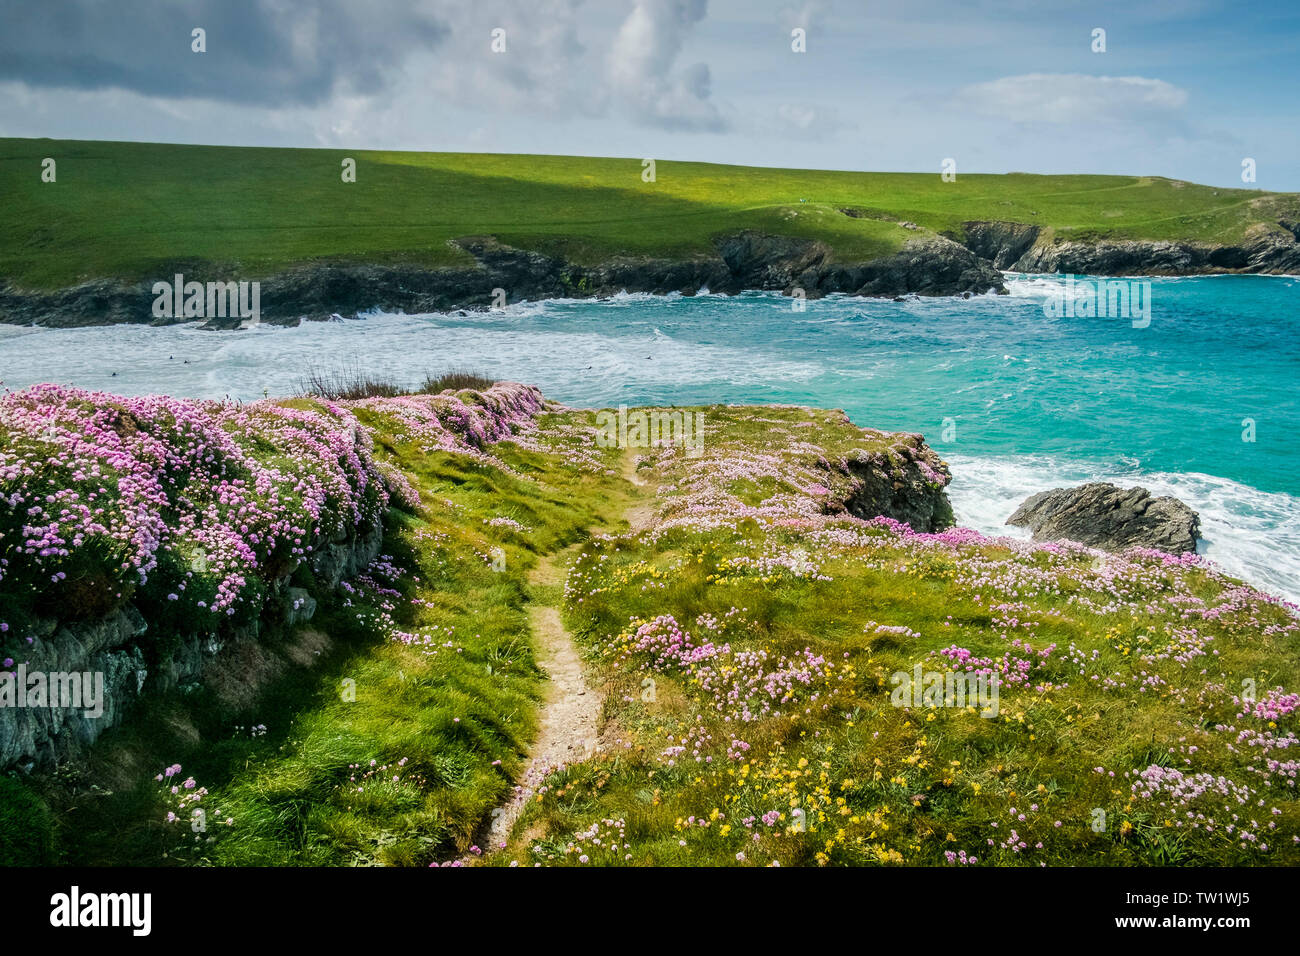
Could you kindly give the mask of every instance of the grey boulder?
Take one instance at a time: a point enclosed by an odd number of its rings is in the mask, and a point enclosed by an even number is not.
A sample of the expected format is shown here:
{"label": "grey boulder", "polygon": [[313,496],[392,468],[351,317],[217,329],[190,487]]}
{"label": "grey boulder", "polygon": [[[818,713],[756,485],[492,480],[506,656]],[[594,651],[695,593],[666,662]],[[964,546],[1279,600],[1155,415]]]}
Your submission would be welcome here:
{"label": "grey boulder", "polygon": [[1155,497],[1142,487],[1123,489],[1108,483],[1089,483],[1073,488],[1058,488],[1032,495],[1020,505],[1007,521],[1009,525],[1029,528],[1034,541],[1066,539],[1116,553],[1131,547],[1151,548],[1173,554],[1195,551],[1200,529],[1199,515],[1182,502],[1170,496]]}

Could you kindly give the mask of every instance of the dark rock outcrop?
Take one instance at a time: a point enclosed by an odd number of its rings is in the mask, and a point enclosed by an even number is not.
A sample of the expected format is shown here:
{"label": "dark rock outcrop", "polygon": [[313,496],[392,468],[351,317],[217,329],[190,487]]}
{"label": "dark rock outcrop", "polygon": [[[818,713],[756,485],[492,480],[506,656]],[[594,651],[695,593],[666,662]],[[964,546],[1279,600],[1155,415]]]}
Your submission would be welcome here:
{"label": "dark rock outcrop", "polygon": [[1026,499],[1007,520],[1007,525],[1029,527],[1034,540],[1070,540],[1104,550],[1118,552],[1133,546],[1157,549],[1174,555],[1195,550],[1199,534],[1199,516],[1175,497],[1154,497],[1142,487],[1123,489],[1109,483],[1090,483],[1074,488],[1061,488],[1035,494]]}
{"label": "dark rock outcrop", "polygon": [[907,524],[915,532],[936,532],[951,526],[955,520],[950,502],[944,490],[950,479],[948,466],[920,435],[903,436],[888,452],[859,452],[840,463],[840,470],[853,478],[850,492],[843,500],[827,502],[824,508],[831,513],[843,512],[868,520],[878,517],[886,517]]}
{"label": "dark rock outcrop", "polygon": [[798,287],[811,299],[836,292],[885,298],[909,294],[937,296],[1004,291],[1001,273],[962,245],[938,236],[911,238],[897,254],[863,263],[834,261],[830,248],[821,242],[768,236],[748,232],[719,241],[718,248],[729,274],[710,286],[710,290],[732,293],[750,289],[781,289],[789,293]]}
{"label": "dark rock outcrop", "polygon": [[[491,237],[464,237],[453,244],[474,260],[472,266],[429,268],[415,266],[327,263],[298,267],[260,280],[260,318],[263,323],[295,325],[303,319],[322,320],[336,313],[349,318],[373,309],[414,313],[491,307],[500,288],[510,303],[556,297],[598,297],[630,292],[693,294],[703,288],[728,295],[751,289],[791,291],[800,287],[810,299],[834,292],[874,296],[963,294],[1003,290],[1001,273],[962,245],[937,236],[914,238],[895,255],[864,262],[833,262],[830,248],[819,241],[746,232],[716,240],[716,254],[682,259],[622,258],[595,265],[579,265],[558,257],[512,248]],[[99,281],[52,292],[23,291],[0,283],[0,323],[67,327],[125,323],[170,324],[194,320],[154,317],[152,284]],[[229,279],[228,272],[191,264],[187,270],[168,266],[159,273],[183,272],[188,280],[204,282]],[[241,319],[210,319],[201,327],[213,330],[239,327]]]}
{"label": "dark rock outcrop", "polygon": [[829,266],[827,280],[822,286],[822,291],[840,291],[869,296],[890,297],[900,294],[913,294],[931,296],[997,292],[1005,292],[1001,274],[988,262],[956,242],[937,236],[912,239],[895,255],[860,266]]}
{"label": "dark rock outcrop", "polygon": [[976,255],[991,262],[995,268],[1009,270],[1032,248],[1040,233],[1040,228],[1035,225],[1007,222],[969,221],[964,224],[963,244]]}
{"label": "dark rock outcrop", "polygon": [[1116,276],[1133,275],[1189,275],[1211,273],[1291,274],[1300,269],[1300,241],[1287,222],[1279,222],[1276,228],[1263,223],[1250,227],[1241,243],[1232,245],[1148,240],[1073,240],[1047,236],[1038,227],[1013,223],[969,222],[965,224],[964,244],[978,255],[991,260],[999,269],[1028,272]]}

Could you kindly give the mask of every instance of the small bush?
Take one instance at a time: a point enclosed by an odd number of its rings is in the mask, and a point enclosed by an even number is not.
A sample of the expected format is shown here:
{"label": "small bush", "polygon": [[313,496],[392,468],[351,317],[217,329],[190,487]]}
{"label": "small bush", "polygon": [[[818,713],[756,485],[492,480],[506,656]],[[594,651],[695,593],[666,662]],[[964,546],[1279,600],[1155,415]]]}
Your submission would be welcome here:
{"label": "small bush", "polygon": [[496,380],[473,371],[462,369],[448,371],[436,377],[432,376],[427,377],[421,391],[428,394],[436,394],[448,389],[455,390],[467,389],[484,390],[495,384]]}
{"label": "small bush", "polygon": [[348,366],[341,369],[329,370],[322,368],[311,368],[299,383],[298,390],[301,395],[321,398],[333,401],[379,397],[388,398],[411,393],[411,389],[388,380],[377,378],[354,366]]}

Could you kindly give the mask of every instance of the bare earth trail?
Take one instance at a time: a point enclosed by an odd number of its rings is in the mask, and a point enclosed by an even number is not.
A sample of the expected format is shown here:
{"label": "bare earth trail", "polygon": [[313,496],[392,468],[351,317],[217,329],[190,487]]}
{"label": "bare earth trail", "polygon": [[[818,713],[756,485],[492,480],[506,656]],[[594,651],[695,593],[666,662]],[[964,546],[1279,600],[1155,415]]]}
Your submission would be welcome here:
{"label": "bare earth trail", "polygon": [[[540,714],[540,728],[523,775],[510,800],[493,812],[485,843],[485,852],[496,852],[507,840],[527,801],[546,774],[557,767],[587,759],[599,749],[601,694],[592,690],[586,680],[578,647],[563,624],[560,608],[568,568],[583,544],[579,543],[541,558],[529,575],[530,604],[528,611],[537,663],[549,678]],[[637,455],[626,452],[622,475],[641,492],[621,514],[633,529],[645,526],[653,514],[653,500],[645,501],[647,483],[636,476]]]}

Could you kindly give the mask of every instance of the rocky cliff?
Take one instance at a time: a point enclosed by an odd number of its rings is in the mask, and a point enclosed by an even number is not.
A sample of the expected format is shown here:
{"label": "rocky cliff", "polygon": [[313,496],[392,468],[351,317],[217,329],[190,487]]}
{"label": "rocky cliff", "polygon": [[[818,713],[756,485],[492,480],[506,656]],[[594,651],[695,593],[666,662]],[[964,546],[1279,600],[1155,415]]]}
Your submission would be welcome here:
{"label": "rocky cliff", "polygon": [[[418,313],[493,306],[499,289],[510,303],[558,297],[600,297],[626,292],[693,294],[702,289],[731,295],[746,290],[770,290],[816,298],[833,292],[886,298],[906,295],[947,296],[1005,292],[1001,270],[1090,275],[1183,275],[1231,272],[1273,274],[1300,273],[1300,223],[1287,220],[1253,225],[1240,243],[1229,245],[1148,240],[1068,239],[1035,224],[968,220],[960,230],[944,236],[921,231],[894,254],[866,261],[843,261],[825,242],[746,231],[716,239],[714,254],[682,259],[626,258],[590,265],[508,246],[489,236],[463,237],[453,243],[473,260],[472,266],[439,268],[355,263],[315,263],[261,278],[261,321],[292,326],[305,319],[350,318],[372,309]],[[0,323],[70,327],[126,323],[169,324],[193,320],[153,317],[151,282],[126,283],[101,279],[50,292],[25,290],[0,282]],[[159,267],[159,275],[180,273],[200,282],[223,277],[205,274],[203,263],[174,263]],[[210,329],[238,328],[240,318],[215,318],[204,323]]]}
{"label": "rocky cliff", "polygon": [[920,435],[900,433],[892,437],[895,443],[889,450],[861,451],[845,459],[839,469],[851,477],[850,492],[838,501],[832,500],[826,509],[830,514],[842,510],[856,517],[866,519],[884,517],[906,524],[916,532],[938,532],[953,525],[955,520],[951,504],[944,489],[951,479],[948,466]]}
{"label": "rocky cliff", "polygon": [[1249,228],[1240,244],[1227,244],[1115,239],[1080,240],[1062,238],[1038,226],[1012,222],[971,221],[964,224],[963,234],[954,237],[976,255],[1006,271],[1114,276],[1133,275],[1173,276],[1219,273],[1292,274],[1300,270],[1300,223],[1280,219],[1275,225],[1260,223]]}
{"label": "rocky cliff", "polygon": [[[579,265],[560,258],[513,248],[490,237],[466,237],[455,244],[475,260],[472,267],[435,269],[359,264],[323,264],[302,267],[261,279],[260,320],[274,324],[297,324],[300,320],[351,317],[372,309],[415,313],[489,307],[500,288],[509,302],[558,297],[598,297],[630,292],[693,294],[704,288],[729,295],[753,288],[793,293],[800,288],[809,299],[835,292],[874,296],[970,294],[1004,290],[1000,272],[959,243],[934,235],[912,239],[895,255],[864,262],[839,262],[825,243],[746,232],[717,240],[715,255],[686,259],[618,259],[596,265]],[[150,282],[126,284],[97,280],[77,287],[49,292],[22,291],[9,286],[0,287],[0,322],[65,327],[124,323],[167,324],[192,320],[154,318]],[[212,319],[208,328],[237,328],[240,319]],[[207,281],[201,268],[182,269],[190,280]]]}

